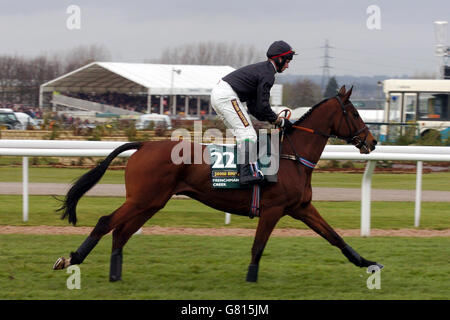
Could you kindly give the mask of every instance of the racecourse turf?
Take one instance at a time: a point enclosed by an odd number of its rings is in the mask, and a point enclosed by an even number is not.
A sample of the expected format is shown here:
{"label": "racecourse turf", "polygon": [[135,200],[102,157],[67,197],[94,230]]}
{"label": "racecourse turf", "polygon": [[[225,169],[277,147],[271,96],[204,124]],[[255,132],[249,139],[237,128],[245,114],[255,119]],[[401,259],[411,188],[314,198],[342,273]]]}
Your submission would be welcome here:
{"label": "racecourse turf", "polygon": [[[81,266],[81,289],[69,290],[65,284],[70,275],[64,271],[54,271],[50,268],[58,256],[67,255],[79,246],[86,237],[77,235],[31,235],[9,234],[0,237],[0,299],[60,299],[64,300],[93,299],[152,299],[159,300],[178,299],[258,300],[373,299],[450,299],[450,290],[448,285],[450,246],[450,237],[422,238],[393,237],[345,238],[348,243],[365,258],[378,261],[386,266],[381,272],[380,289],[367,289],[367,269],[354,267],[339,251],[321,238],[299,237],[271,237],[262,258],[258,284],[247,283],[245,279],[253,237],[219,237],[176,235],[134,235],[124,249],[123,281],[116,283],[108,282],[111,235],[105,236]],[[258,220],[233,215],[229,225],[224,225],[224,214],[192,200],[173,199],[145,225],[148,226],[194,227],[203,228],[255,228]],[[68,225],[55,210],[60,204],[50,196],[30,196],[29,222],[22,222],[22,196],[0,195],[0,225],[46,225],[63,226]],[[414,228],[414,202],[372,202],[371,228],[384,229]],[[330,202],[320,201],[314,203],[321,214],[334,228],[349,229],[360,229],[360,202]],[[100,216],[111,213],[124,201],[123,197],[82,197],[77,210],[80,226],[94,226]],[[449,203],[423,202],[420,229],[450,229]],[[30,168],[30,182],[57,182],[68,183],[86,171],[82,169],[62,169]],[[314,173],[312,186],[360,188],[362,174]],[[376,173],[371,187],[389,189],[414,189],[415,175],[388,175]],[[449,173],[424,174],[423,189],[449,191]],[[21,181],[20,168],[0,168],[0,181]],[[101,183],[123,183],[123,170],[108,170]],[[277,228],[307,228],[304,224],[289,217],[285,217],[278,223]]]}
{"label": "racecourse turf", "polygon": [[245,280],[253,237],[165,236],[135,236],[129,241],[124,250],[123,280],[116,283],[108,282],[111,235],[103,238],[81,266],[81,289],[67,289],[67,281],[70,274],[63,270],[53,271],[52,265],[56,258],[76,249],[86,237],[71,235],[0,235],[0,299],[102,299],[174,299],[241,300],[365,299],[448,299],[450,295],[448,280],[450,269],[448,262],[450,243],[450,238],[407,238],[387,237],[365,238],[346,238],[347,242],[364,257],[377,261],[385,265],[380,275],[379,289],[368,289],[367,284],[370,274],[366,273],[366,269],[355,267],[339,251],[320,238],[296,237],[272,237],[268,243],[261,261],[258,283],[249,283]]}
{"label": "racecourse turf", "polygon": [[[72,168],[31,167],[29,167],[29,182],[44,183],[62,183],[69,184],[88,171],[88,169]],[[314,172],[312,179],[312,187],[358,188],[361,188],[362,173],[319,172]],[[375,172],[373,176],[372,188],[377,189],[400,189],[411,190],[415,189],[416,181],[416,176],[414,173],[406,174],[398,174]],[[422,190],[429,190],[450,191],[450,172],[435,172],[433,173],[424,173],[422,179]],[[22,168],[18,167],[0,166],[0,182],[22,182]],[[113,170],[109,169],[98,183],[106,183],[119,184],[124,183],[124,170]]]}
{"label": "racecourse turf", "polygon": [[[191,199],[171,199],[164,208],[148,221],[145,226],[209,228],[229,227],[234,228],[256,228],[258,219],[250,219],[246,217],[231,215],[231,224],[225,225],[224,213],[213,209]],[[29,222],[22,222],[22,197],[17,195],[0,195],[0,225],[27,225],[32,226],[41,225],[68,226],[68,221],[60,219],[61,213],[55,210],[60,206],[60,202],[50,196],[29,196]],[[414,202],[371,202],[371,227],[381,229],[393,229],[414,228]],[[353,202],[349,201],[341,202],[316,201],[314,204],[326,221],[334,228],[349,229],[360,229],[360,202]],[[124,201],[124,197],[82,197],[77,208],[78,226],[94,226],[101,216],[109,214],[119,207]],[[421,212],[420,229],[446,229],[450,228],[449,202],[423,202],[421,206]],[[278,221],[277,228],[294,228],[307,229],[308,227],[301,222],[287,216]]]}

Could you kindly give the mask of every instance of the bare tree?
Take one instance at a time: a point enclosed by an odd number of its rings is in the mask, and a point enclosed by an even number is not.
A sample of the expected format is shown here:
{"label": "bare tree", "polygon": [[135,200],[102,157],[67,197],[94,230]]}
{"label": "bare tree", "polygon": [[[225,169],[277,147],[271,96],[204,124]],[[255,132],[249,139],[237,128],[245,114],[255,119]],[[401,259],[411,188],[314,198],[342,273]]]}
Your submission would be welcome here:
{"label": "bare tree", "polygon": [[321,100],[322,98],[321,90],[320,86],[307,79],[306,79],[292,83],[284,84],[283,92],[284,94],[284,104],[291,108],[306,107],[310,107]]}
{"label": "bare tree", "polygon": [[0,88],[2,96],[2,101],[14,102],[18,102],[15,96],[15,93],[18,92],[23,84],[23,78],[27,76],[24,74],[26,70],[25,63],[25,59],[16,55],[14,56],[2,55],[4,56],[0,56]]}
{"label": "bare tree", "polygon": [[62,53],[50,55],[46,54],[41,54],[32,58],[25,58],[17,55],[13,56],[4,55],[0,57],[0,100],[10,103],[16,103],[38,105],[39,97],[39,89],[40,85],[55,78],[60,76],[65,73],[72,71],[91,62],[101,60],[106,61],[110,59],[110,55],[107,49],[103,46],[94,44],[89,46],[79,46],[70,50],[68,53]]}
{"label": "bare tree", "polygon": [[162,53],[159,59],[147,60],[149,62],[169,64],[185,64],[208,65],[229,65],[236,68],[265,59],[259,54],[254,46],[240,45],[221,42],[201,42],[194,44],[186,44],[170,48],[165,48]]}
{"label": "bare tree", "polygon": [[64,73],[72,71],[90,63],[96,61],[109,61],[111,58],[109,51],[105,46],[97,44],[94,44],[86,46],[79,46],[72,49],[66,54],[64,56],[64,64],[63,69]]}
{"label": "bare tree", "polygon": [[425,72],[416,72],[409,78],[412,79],[436,79],[436,73],[432,72],[431,73]]}

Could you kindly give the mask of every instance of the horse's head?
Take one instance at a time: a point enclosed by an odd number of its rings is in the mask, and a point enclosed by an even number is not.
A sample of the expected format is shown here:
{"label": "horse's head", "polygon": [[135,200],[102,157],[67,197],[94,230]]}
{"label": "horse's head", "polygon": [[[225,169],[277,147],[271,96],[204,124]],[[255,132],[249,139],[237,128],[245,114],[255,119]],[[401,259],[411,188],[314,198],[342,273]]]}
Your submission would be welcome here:
{"label": "horse's head", "polygon": [[332,125],[332,129],[331,133],[339,138],[344,140],[354,145],[359,149],[361,153],[367,154],[374,150],[377,142],[361,118],[357,110],[353,105],[350,100],[353,86],[350,90],[346,91],[343,85],[335,98],[336,111]]}

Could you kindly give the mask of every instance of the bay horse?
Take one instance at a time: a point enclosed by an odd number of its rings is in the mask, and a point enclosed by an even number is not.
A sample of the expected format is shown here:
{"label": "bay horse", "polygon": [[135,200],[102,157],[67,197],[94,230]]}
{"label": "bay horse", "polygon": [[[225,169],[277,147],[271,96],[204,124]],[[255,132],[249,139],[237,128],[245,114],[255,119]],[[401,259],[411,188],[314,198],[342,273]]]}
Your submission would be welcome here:
{"label": "bay horse", "polygon": [[[119,146],[100,163],[77,180],[68,192],[60,209],[63,213],[62,218],[68,217],[69,223],[76,224],[76,207],[80,198],[99,181],[114,158],[126,150],[138,149],[129,159],[125,171],[126,201],[111,214],[100,217],[94,229],[77,250],[71,253],[69,258],[60,257],[55,263],[53,269],[63,269],[71,265],[81,264],[102,237],[113,230],[113,238],[109,278],[111,282],[121,280],[122,272],[122,249],[132,235],[136,232],[157,212],[162,209],[173,195],[185,195],[217,210],[239,215],[248,216],[251,204],[251,189],[214,189],[211,182],[211,169],[209,164],[174,164],[171,160],[171,151],[179,141],[150,141],[146,142],[131,142]],[[360,153],[366,154],[374,150],[377,143],[349,99],[353,88],[347,91],[343,85],[335,97],[326,99],[314,106],[295,123],[293,132],[286,133],[281,145],[282,153],[279,166],[278,182],[262,187],[260,205],[261,212],[251,252],[251,258],[246,280],[250,282],[257,282],[260,259],[273,229],[281,217],[288,215],[303,222],[332,245],[340,249],[350,262],[359,267],[375,266],[381,269],[382,265],[365,259],[346,243],[321,216],[311,202],[312,198],[311,178],[313,167],[303,165],[299,159],[306,159],[311,163],[317,163],[329,137],[337,137],[360,148]],[[194,150],[195,143],[188,142]]]}

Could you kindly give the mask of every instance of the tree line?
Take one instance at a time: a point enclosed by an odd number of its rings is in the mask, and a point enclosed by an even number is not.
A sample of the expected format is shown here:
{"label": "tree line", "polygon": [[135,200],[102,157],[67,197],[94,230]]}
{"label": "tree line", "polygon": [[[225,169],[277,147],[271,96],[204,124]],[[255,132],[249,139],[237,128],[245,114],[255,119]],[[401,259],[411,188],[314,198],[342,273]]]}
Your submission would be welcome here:
{"label": "tree line", "polygon": [[237,68],[253,63],[257,62],[262,60],[264,56],[254,47],[256,46],[231,43],[219,42],[201,42],[197,43],[183,44],[178,46],[165,48],[158,59],[148,61],[166,64],[178,64],[201,65],[226,65]]}
{"label": "tree line", "polygon": [[338,84],[335,77],[331,77],[328,81],[327,85],[323,92],[320,86],[312,81],[308,79],[306,79],[290,83],[283,84],[283,103],[287,106],[293,109],[300,107],[310,107],[321,101],[322,99],[332,97],[336,95],[339,89]]}
{"label": "tree line", "polygon": [[[74,70],[94,61],[111,61],[111,53],[102,45],[93,44],[93,45],[80,46],[73,48],[65,53],[53,54],[54,55],[43,54],[33,57],[25,57],[17,55],[0,55],[0,105],[5,103],[22,104],[34,106],[38,106],[39,100],[39,89],[40,85]],[[145,59],[144,62],[168,64],[222,65],[227,65],[237,68],[253,63],[265,60],[265,52],[261,52],[251,45],[220,42],[199,42],[170,47],[166,47],[162,52],[159,58]],[[331,78],[326,90],[322,92],[320,86],[307,79],[295,82],[283,84],[283,104],[291,108],[311,106],[325,97],[333,95],[337,92],[337,84],[335,79]]]}
{"label": "tree line", "polygon": [[54,55],[40,54],[34,57],[27,57],[16,55],[0,55],[0,104],[13,103],[37,106],[39,102],[39,89],[40,85],[83,66],[94,61],[104,61],[110,59],[109,51],[102,45],[79,46],[74,48],[65,53],[53,54]]}

